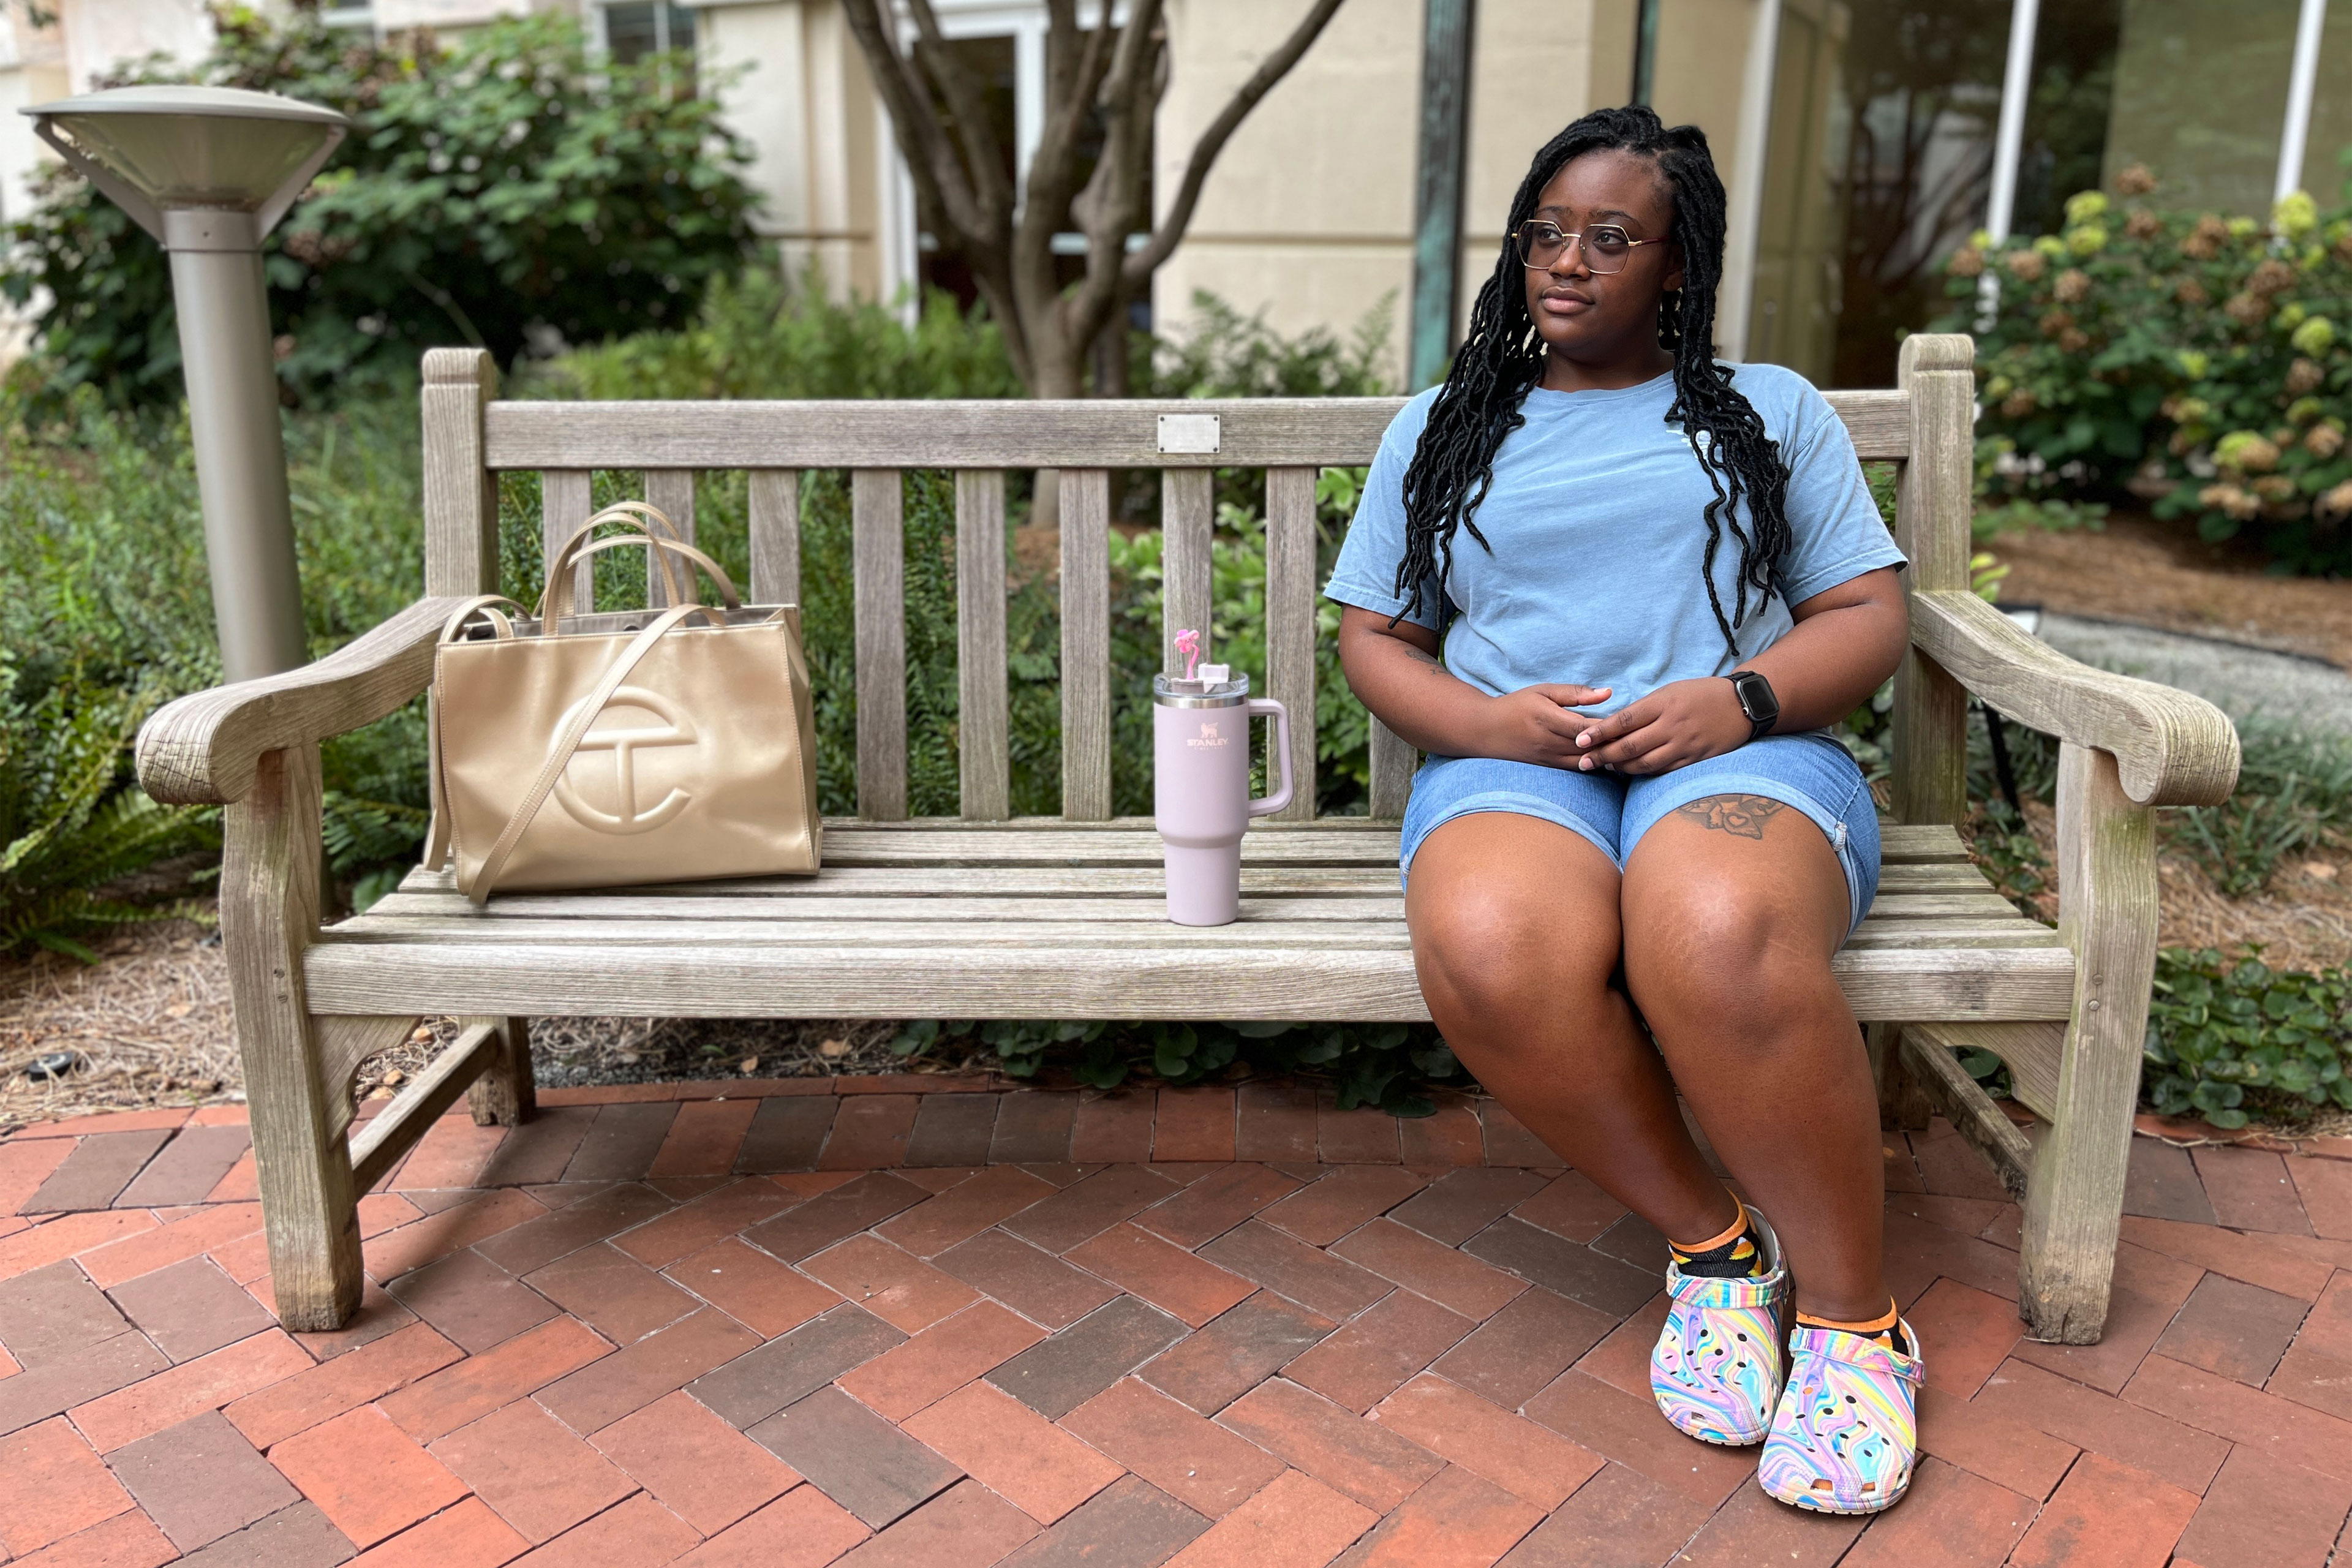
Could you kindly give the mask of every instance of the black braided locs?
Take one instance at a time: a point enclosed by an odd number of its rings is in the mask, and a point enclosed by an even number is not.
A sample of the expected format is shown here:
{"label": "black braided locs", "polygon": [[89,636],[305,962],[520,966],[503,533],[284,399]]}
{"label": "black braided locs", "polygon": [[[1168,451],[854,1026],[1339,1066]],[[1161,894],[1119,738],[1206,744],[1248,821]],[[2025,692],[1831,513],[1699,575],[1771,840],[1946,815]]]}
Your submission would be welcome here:
{"label": "black braided locs", "polygon": [[[1495,268],[1477,293],[1466,337],[1433,405],[1402,483],[1407,534],[1395,589],[1417,616],[1430,593],[1441,623],[1449,618],[1448,592],[1455,536],[1463,531],[1492,553],[1473,518],[1492,486],[1495,457],[1510,432],[1524,425],[1524,396],[1542,380],[1546,350],[1527,308],[1524,268],[1507,233],[1529,220],[1544,185],[1571,159],[1591,151],[1622,150],[1653,160],[1668,187],[1674,205],[1672,236],[1681,248],[1685,281],[1661,300],[1659,341],[1673,355],[1675,398],[1664,417],[1685,434],[1715,490],[1703,513],[1708,535],[1703,568],[1710,606],[1734,657],[1740,626],[1770,601],[1773,566],[1790,546],[1785,509],[1788,472],[1758,413],[1714,354],[1713,339],[1727,227],[1727,199],[1704,133],[1695,125],[1667,129],[1650,108],[1597,110],[1571,124],[1539,151],[1514,199]],[[1727,616],[1713,570],[1727,531],[1739,552],[1733,605]]]}

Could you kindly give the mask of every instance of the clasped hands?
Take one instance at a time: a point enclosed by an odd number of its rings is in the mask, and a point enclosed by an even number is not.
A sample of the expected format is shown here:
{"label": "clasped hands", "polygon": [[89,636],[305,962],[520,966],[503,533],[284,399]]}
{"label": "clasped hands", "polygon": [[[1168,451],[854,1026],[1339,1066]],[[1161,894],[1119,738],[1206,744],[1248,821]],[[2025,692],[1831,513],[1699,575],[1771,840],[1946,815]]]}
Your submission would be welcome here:
{"label": "clasped hands", "polygon": [[1605,718],[1577,712],[1577,707],[1608,700],[1613,689],[1568,684],[1538,684],[1487,700],[1492,749],[1485,754],[1573,771],[1614,772],[1630,775],[1658,774],[1735,750],[1750,738],[1753,728],[1729,679],[1714,677],[1670,682]]}

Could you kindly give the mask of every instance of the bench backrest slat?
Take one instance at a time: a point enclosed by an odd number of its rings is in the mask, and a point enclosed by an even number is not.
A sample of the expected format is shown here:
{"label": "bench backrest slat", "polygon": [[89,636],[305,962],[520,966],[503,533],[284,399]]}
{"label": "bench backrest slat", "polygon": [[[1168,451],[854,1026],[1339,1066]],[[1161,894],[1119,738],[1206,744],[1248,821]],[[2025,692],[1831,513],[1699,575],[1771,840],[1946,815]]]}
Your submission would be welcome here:
{"label": "bench backrest slat", "polygon": [[1006,619],[1005,479],[1002,470],[963,470],[956,475],[956,527],[959,685],[958,742],[961,816],[968,819],[995,821],[1010,817],[1010,764]]}
{"label": "bench backrest slat", "polygon": [[801,595],[800,494],[801,474],[793,469],[755,468],[748,472],[748,518],[751,582],[748,585],[751,602],[759,605],[799,604]]}
{"label": "bench backrest slat", "polygon": [[1178,629],[1190,628],[1199,631],[1201,662],[1216,662],[1212,633],[1213,508],[1213,472],[1204,468],[1163,469],[1161,479],[1163,625],[1163,672],[1181,676],[1187,661],[1175,648],[1174,638]]}
{"label": "bench backrest slat", "polygon": [[[684,543],[696,543],[695,493],[696,472],[691,469],[656,469],[644,473],[645,500],[669,519]],[[656,609],[668,604],[662,563],[649,549],[646,552],[646,605]],[[695,570],[688,561],[673,557],[667,564],[676,572],[682,587],[695,580]]]}
{"label": "bench backrest slat", "polygon": [[855,469],[852,479],[853,563],[858,815],[871,820],[900,820],[907,816],[903,509],[903,476],[898,469]]}
{"label": "bench backrest slat", "polygon": [[[593,514],[593,473],[586,469],[553,469],[541,474],[542,518],[542,562],[551,563],[568,541]],[[594,609],[593,560],[583,560],[575,567],[572,589],[575,613],[585,614]],[[535,604],[534,584],[516,584],[515,596]]]}
{"label": "bench backrest slat", "polygon": [[[1063,815],[1073,822],[1107,820],[1112,805],[1108,545],[1113,468],[1160,471],[1164,663],[1176,669],[1175,629],[1199,627],[1211,662],[1214,469],[1265,469],[1266,689],[1291,714],[1294,820],[1316,815],[1318,549],[1316,488],[1320,468],[1367,465],[1402,398],[1076,401],[499,402],[486,354],[438,349],[426,354],[425,398],[427,584],[436,594],[495,588],[494,476],[504,470],[542,472],[542,535],[551,552],[591,513],[593,470],[640,470],[646,498],[693,538],[696,481],[704,469],[747,471],[751,603],[797,603],[802,596],[801,499],[806,469],[851,470],[858,814],[873,821],[901,820],[909,809],[903,479],[908,468],[956,472],[960,794],[964,818],[998,821],[1010,815],[1005,469],[1059,472]],[[1956,558],[1965,581],[1969,447],[1966,339],[1931,339],[1906,348],[1906,374],[1915,389],[1826,393],[1863,458],[1905,464],[1902,541],[1927,570],[1911,574],[1916,585],[1941,585]],[[1944,820],[1956,730],[1932,671],[1916,655],[1898,687],[1897,816]],[[1374,720],[1370,727],[1370,812],[1381,818],[1402,816],[1417,761],[1415,751]],[[583,610],[593,606],[592,574],[583,563],[575,594]],[[665,597],[649,563],[649,602]]]}
{"label": "bench backrest slat", "polygon": [[1289,805],[1276,815],[1276,820],[1309,820],[1316,815],[1316,680],[1317,598],[1320,586],[1317,555],[1316,500],[1317,468],[1286,467],[1269,469],[1266,475],[1266,679],[1268,694],[1286,708],[1291,739],[1290,771],[1295,794]]}
{"label": "bench backrest slat", "polygon": [[[1370,462],[1383,430],[1404,401],[1396,397],[1241,400],[882,401],[495,402],[482,419],[488,466],[493,469],[815,468],[1035,468],[1095,466],[1130,468],[1360,466]],[[1909,452],[1909,405],[1900,391],[1829,392],[1864,460],[1902,460]],[[1160,416],[1196,416],[1219,414],[1222,437],[1213,451],[1164,452],[1159,447]]]}
{"label": "bench backrest slat", "polygon": [[1107,468],[1070,468],[1059,470],[1061,634],[1060,685],[1062,726],[1063,817],[1076,821],[1107,821],[1112,815],[1110,736],[1108,555],[1109,487]]}

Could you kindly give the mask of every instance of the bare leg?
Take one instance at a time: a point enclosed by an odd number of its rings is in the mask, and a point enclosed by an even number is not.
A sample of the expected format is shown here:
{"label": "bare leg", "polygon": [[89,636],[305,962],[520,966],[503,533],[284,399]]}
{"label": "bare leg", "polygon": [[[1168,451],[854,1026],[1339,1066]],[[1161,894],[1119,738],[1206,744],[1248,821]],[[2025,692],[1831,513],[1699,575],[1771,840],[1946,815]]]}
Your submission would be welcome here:
{"label": "bare leg", "polygon": [[1430,834],[1412,863],[1406,907],[1421,987],[1444,1037],[1486,1089],[1562,1158],[1670,1237],[1700,1238],[1723,1230],[1738,1215],[1734,1202],[1698,1152],[1675,1105],[1675,1086],[1623,994],[1611,984],[1621,951],[1620,877],[1608,857],[1578,835],[1551,823],[1515,814],[1491,813],[1457,817]]}
{"label": "bare leg", "polygon": [[[1772,1219],[1810,1313],[1835,1320],[1869,1320],[1885,1311],[1889,1295],[1882,1272],[1884,1176],[1874,1085],[1857,1025],[1828,966],[1846,931],[1851,905],[1843,872],[1822,834],[1801,812],[1755,796],[1720,796],[1671,815],[1646,834],[1628,859],[1622,901],[1626,980],[1701,1128],[1733,1174]],[[1739,805],[1730,820],[1705,810],[1717,800]]]}

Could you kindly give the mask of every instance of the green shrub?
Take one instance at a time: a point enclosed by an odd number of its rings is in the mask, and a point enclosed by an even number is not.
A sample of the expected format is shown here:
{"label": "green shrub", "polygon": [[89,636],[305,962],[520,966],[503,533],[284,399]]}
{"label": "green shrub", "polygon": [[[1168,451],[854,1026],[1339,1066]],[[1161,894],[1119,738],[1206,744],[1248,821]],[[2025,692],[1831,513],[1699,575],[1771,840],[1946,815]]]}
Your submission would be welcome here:
{"label": "green shrub", "polygon": [[2143,1099],[2161,1115],[2197,1114],[2219,1129],[2242,1128],[2253,1115],[2289,1123],[2307,1118],[2316,1107],[2352,1109],[2352,1079],[2346,1074],[2346,1054],[2352,1049],[2352,973],[2340,967],[2317,974],[2275,972],[2260,961],[2259,949],[2234,960],[2214,950],[2165,950],[2159,956],[2146,1044]]}
{"label": "green shrub", "polygon": [[106,886],[168,857],[216,844],[213,814],[160,806],[132,784],[124,771],[124,746],[149,706],[138,694],[88,688],[78,677],[50,680],[41,697],[28,702],[18,696],[18,672],[5,648],[0,648],[0,955],[35,945],[95,963],[96,954],[78,939],[93,929],[189,913],[185,905],[142,902],[107,895]]}
{"label": "green shrub", "polygon": [[[332,400],[410,382],[421,349],[437,343],[478,343],[509,363],[534,340],[583,342],[689,318],[709,282],[740,267],[750,238],[746,147],[722,129],[715,97],[677,91],[680,60],[658,57],[628,66],[593,57],[579,22],[553,15],[499,18],[444,46],[426,32],[384,43],[322,22],[316,7],[299,6],[277,18],[236,6],[215,12],[218,39],[194,80],[281,92],[346,112],[356,127],[266,247],[272,314],[281,331],[279,372],[289,395]],[[52,387],[97,384],[116,405],[177,401],[180,350],[162,248],[75,175],[47,174],[43,204],[12,228],[16,255],[0,267],[0,290],[34,312]]]}
{"label": "green shrub", "polygon": [[714,279],[692,321],[677,330],[645,331],[580,348],[529,371],[518,387],[522,395],[602,399],[1011,398],[1024,395],[996,326],[981,312],[964,313],[945,292],[929,293],[911,330],[896,311],[870,300],[832,301],[814,264],[796,280],[786,279],[771,258],[734,278]]}
{"label": "green shrub", "polygon": [[2283,563],[2307,573],[2352,568],[2352,456],[2345,442],[2352,399],[2352,211],[2322,216],[2307,195],[2280,202],[2271,223],[2166,209],[2145,201],[2154,180],[2136,168],[2118,177],[2121,198],[2087,191],[2069,201],[2064,233],[2016,240],[1995,256],[1981,235],[1946,261],[1947,289],[1956,307],[1936,330],[1976,331],[1983,414],[1979,428],[1979,470],[1994,500],[2131,493],[2152,500],[2159,515],[2192,518],[2209,541],[2244,533]]}

